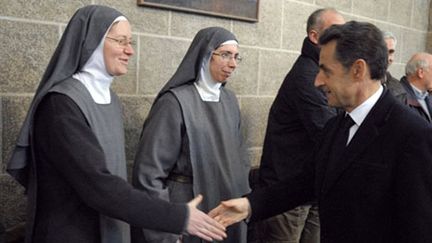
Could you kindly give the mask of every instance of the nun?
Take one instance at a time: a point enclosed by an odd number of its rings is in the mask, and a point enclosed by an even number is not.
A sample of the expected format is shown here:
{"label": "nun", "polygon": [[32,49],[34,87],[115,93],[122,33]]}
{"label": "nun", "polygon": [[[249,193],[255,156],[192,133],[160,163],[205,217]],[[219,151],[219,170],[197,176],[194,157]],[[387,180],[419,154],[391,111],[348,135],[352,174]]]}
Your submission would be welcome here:
{"label": "nun", "polygon": [[[218,27],[209,27],[201,30],[197,33],[176,72],[158,94],[144,124],[137,154],[134,162],[132,183],[135,187],[161,199],[172,202],[186,202],[200,194],[205,197],[199,209],[206,212],[218,205],[221,200],[244,195],[249,192],[248,177],[250,166],[241,134],[240,113],[238,102],[234,93],[225,87],[227,80],[232,74],[241,60],[237,38],[226,29]],[[165,242],[173,243],[179,241],[184,243],[201,242],[198,238],[185,235],[178,235],[146,230],[134,229],[132,235],[136,242]],[[244,222],[240,222],[227,230],[227,237],[224,242],[246,242],[246,226]]]}
{"label": "nun", "polygon": [[[133,188],[126,180],[126,161],[125,157],[122,112],[120,100],[110,88],[113,78],[127,73],[129,60],[133,54],[131,26],[128,21],[120,12],[105,6],[90,5],[79,9],[69,22],[42,78],[21,131],[14,151],[8,166],[8,172],[25,187],[28,195],[28,213],[26,239],[26,243],[74,243],[99,242],[126,243],[130,242],[129,224],[141,227],[155,229],[175,233],[197,234],[208,240],[220,239],[224,236],[223,227],[195,208],[201,197],[187,204],[172,204],[165,201],[149,197],[147,194]],[[207,228],[203,234],[198,228]]]}

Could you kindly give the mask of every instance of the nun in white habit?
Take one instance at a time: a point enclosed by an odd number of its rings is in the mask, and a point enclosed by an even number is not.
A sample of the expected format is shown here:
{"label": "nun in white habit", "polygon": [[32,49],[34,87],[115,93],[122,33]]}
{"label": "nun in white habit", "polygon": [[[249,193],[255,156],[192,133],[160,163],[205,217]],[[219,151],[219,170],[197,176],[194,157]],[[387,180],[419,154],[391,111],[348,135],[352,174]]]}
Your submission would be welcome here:
{"label": "nun in white habit", "polygon": [[[200,207],[203,211],[207,212],[218,205],[220,201],[244,195],[250,191],[248,183],[248,175],[250,166],[242,140],[239,105],[234,93],[225,87],[226,80],[230,77],[241,60],[239,56],[238,43],[235,36],[227,30],[219,27],[204,28],[198,32],[176,72],[159,93],[144,124],[140,142],[134,164],[133,175],[133,185],[137,188],[145,191],[156,197],[173,202],[186,202],[200,194],[204,195],[204,200]],[[134,229],[132,236],[138,242],[175,242],[180,239],[185,243],[201,241],[195,237],[167,234],[159,232],[138,229]],[[243,221],[227,229],[227,237],[223,242],[246,242],[246,226]]]}
{"label": "nun in white habit", "polygon": [[[174,204],[150,197],[141,191],[134,189],[126,180],[126,161],[125,157],[122,112],[119,99],[110,88],[113,78],[126,73],[129,58],[135,53],[130,43],[132,36],[130,24],[121,13],[111,8],[103,6],[91,5],[78,10],[70,21],[40,83],[23,126],[16,146],[8,166],[8,172],[25,187],[28,195],[28,213],[26,239],[27,243],[92,243],[99,242],[126,243],[130,242],[129,224],[142,227],[176,233],[186,232],[199,235],[207,239],[221,239],[224,233],[215,229],[219,226],[216,222],[189,204]],[[210,236],[197,230],[199,228],[211,229]]]}

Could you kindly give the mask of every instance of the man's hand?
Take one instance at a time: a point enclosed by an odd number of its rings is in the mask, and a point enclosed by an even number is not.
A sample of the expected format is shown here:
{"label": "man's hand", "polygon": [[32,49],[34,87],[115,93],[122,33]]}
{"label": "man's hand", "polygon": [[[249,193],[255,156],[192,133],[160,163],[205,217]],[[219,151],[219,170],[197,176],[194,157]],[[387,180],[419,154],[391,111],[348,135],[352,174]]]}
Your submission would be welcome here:
{"label": "man's hand", "polygon": [[247,218],[251,212],[250,204],[247,198],[236,198],[238,199],[233,199],[226,201],[222,201],[220,205],[209,212],[209,216],[213,218],[226,227]]}
{"label": "man's hand", "polygon": [[225,231],[225,227],[207,215],[196,208],[197,206],[203,199],[202,195],[199,195],[196,197],[187,204],[189,208],[189,220],[187,226],[187,234],[194,235],[203,239],[207,241],[211,241],[216,240],[221,241],[227,237]]}

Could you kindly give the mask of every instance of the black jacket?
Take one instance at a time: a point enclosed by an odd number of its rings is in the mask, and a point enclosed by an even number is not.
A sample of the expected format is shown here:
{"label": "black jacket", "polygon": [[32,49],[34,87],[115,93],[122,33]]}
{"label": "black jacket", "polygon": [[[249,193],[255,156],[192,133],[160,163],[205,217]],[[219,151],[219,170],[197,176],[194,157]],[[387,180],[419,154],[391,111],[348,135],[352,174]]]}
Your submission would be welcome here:
{"label": "black jacket", "polygon": [[403,93],[405,93],[404,89],[401,84],[399,80],[393,77],[390,73],[391,72],[386,72],[385,78],[384,79],[383,84],[390,92],[392,94],[395,96],[397,96]]}
{"label": "black jacket", "polygon": [[[404,90],[404,91],[400,93],[397,97],[402,103],[408,106],[412,109],[418,114],[426,120],[426,121],[431,122],[431,120],[418,101],[411,86],[405,76],[402,78],[400,82]],[[432,95],[429,94],[429,107],[432,107],[432,101],[431,103]]]}
{"label": "black jacket", "polygon": [[307,38],[305,38],[302,49],[301,54],[296,61],[284,80],[272,105],[268,117],[268,121],[259,173],[261,184],[266,185],[273,184],[287,177],[298,174],[303,170],[304,162],[310,160],[313,149],[317,142],[318,135],[328,120],[336,114],[335,110],[328,107],[326,98],[322,91],[318,89],[314,86],[314,80],[319,71],[319,48]]}

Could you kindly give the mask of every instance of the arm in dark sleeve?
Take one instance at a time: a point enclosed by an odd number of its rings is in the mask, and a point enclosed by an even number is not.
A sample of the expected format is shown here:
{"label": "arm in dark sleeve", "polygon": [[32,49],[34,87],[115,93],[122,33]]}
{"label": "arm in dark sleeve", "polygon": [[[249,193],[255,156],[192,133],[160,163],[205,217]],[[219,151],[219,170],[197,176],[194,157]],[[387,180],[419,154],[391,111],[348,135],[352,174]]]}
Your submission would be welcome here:
{"label": "arm in dark sleeve", "polygon": [[391,230],[394,232],[394,242],[411,242],[415,243],[424,242],[432,242],[432,234],[430,230],[430,225],[432,225],[432,135],[432,130],[429,126],[427,129],[416,129],[408,140],[404,149],[402,155],[395,166],[394,172],[393,199],[394,205],[392,214],[394,218],[395,229]]}
{"label": "arm in dark sleeve", "polygon": [[[159,98],[152,108],[145,122],[134,163],[132,182],[134,187],[144,191],[150,195],[168,201],[170,201],[168,188],[166,182],[170,172],[175,166],[180,154],[182,143],[182,130],[183,122],[180,105],[172,93],[168,92]],[[155,231],[143,230],[143,237],[149,242],[174,242],[180,237],[177,235],[169,234]]]}
{"label": "arm in dark sleeve", "polygon": [[48,94],[39,106],[35,115],[34,130],[34,140],[36,152],[45,159],[44,163],[51,163],[67,182],[74,189],[85,204],[104,215],[122,220],[136,226],[176,233],[180,233],[184,230],[188,215],[187,205],[181,204],[171,204],[160,199],[152,198],[145,193],[135,189],[125,180],[110,173],[107,168],[103,151],[80,109],[71,99],[64,95],[58,94]]}
{"label": "arm in dark sleeve", "polygon": [[301,174],[297,174],[294,176],[288,177],[277,183],[266,187],[258,188],[252,191],[252,193],[247,196],[251,206],[251,210],[252,214],[250,220],[253,221],[259,221],[281,213],[287,211],[314,199],[314,167],[312,163],[308,163],[308,164]]}

